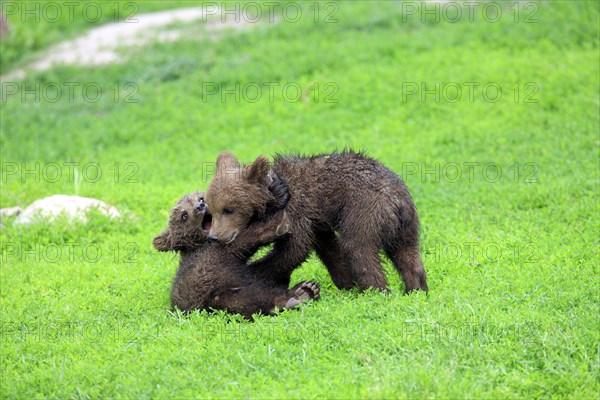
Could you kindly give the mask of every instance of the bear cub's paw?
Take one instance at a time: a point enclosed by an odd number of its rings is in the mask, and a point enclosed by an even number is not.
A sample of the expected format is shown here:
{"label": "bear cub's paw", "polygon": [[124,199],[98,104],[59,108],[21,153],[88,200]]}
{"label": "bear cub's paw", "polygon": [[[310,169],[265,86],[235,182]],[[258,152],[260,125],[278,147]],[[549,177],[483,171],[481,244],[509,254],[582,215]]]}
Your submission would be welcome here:
{"label": "bear cub's paw", "polygon": [[312,299],[317,301],[320,297],[320,288],[317,282],[301,282],[292,288],[290,291],[293,297],[288,300],[284,308],[290,309],[294,308],[303,302]]}
{"label": "bear cub's paw", "polygon": [[281,223],[277,226],[276,231],[276,235],[278,236],[282,236],[286,234],[291,233],[291,221],[286,211],[283,211],[282,219]]}
{"label": "bear cub's paw", "polygon": [[310,299],[317,300],[320,298],[320,288],[319,284],[315,282],[310,281],[308,282],[303,282],[293,288],[293,291],[296,296],[297,297],[302,300],[306,300]]}

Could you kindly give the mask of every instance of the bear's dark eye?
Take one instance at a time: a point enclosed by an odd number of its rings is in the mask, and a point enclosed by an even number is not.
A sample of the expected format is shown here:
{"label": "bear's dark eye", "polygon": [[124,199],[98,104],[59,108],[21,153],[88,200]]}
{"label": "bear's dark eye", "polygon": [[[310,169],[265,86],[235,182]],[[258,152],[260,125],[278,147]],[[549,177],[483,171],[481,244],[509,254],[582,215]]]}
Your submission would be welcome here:
{"label": "bear's dark eye", "polygon": [[185,221],[188,219],[188,215],[187,211],[184,211],[181,216],[181,218],[184,222]]}
{"label": "bear's dark eye", "polygon": [[231,208],[224,208],[223,210],[223,214],[228,215],[232,214],[233,213],[233,209]]}

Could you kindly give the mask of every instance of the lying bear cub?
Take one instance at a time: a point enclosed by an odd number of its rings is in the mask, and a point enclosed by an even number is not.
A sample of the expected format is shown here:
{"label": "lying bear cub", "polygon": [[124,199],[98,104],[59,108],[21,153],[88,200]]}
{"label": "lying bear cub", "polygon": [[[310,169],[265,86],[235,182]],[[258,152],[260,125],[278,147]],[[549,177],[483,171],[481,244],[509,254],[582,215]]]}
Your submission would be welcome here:
{"label": "lying bear cub", "polygon": [[320,290],[318,284],[313,282],[301,282],[288,291],[287,285],[276,285],[270,281],[257,278],[250,273],[246,264],[250,256],[261,246],[287,234],[291,228],[285,211],[276,212],[266,223],[257,222],[250,225],[238,235],[234,243],[224,244],[212,241],[206,237],[211,225],[212,217],[208,212],[202,193],[195,192],[182,197],[172,210],[168,228],[153,240],[154,247],[159,251],[178,251],[180,255],[180,264],[174,279],[171,295],[172,305],[186,312],[198,309],[221,309],[240,314],[249,319],[256,313],[273,315],[276,309],[292,309],[310,299],[318,299]]}

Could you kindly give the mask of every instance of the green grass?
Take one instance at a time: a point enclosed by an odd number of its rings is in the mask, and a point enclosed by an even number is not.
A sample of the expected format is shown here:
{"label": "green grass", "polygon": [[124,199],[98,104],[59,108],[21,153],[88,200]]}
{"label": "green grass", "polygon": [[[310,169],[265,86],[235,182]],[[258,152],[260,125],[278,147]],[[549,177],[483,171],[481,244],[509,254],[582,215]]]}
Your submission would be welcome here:
{"label": "green grass", "polygon": [[[187,40],[128,50],[129,63],[98,68],[63,67],[29,76],[25,89],[73,82],[99,85],[104,93],[97,103],[86,101],[78,90],[72,103],[65,95],[55,103],[16,94],[2,100],[0,140],[2,160],[1,206],[26,206],[36,199],[58,193],[98,197],[131,215],[123,221],[111,221],[94,214],[88,224],[60,222],[23,227],[3,220],[1,283],[1,398],[124,398],[425,398],[598,398],[600,393],[598,244],[599,220],[599,3],[582,1],[537,3],[536,23],[515,23],[507,2],[501,21],[421,22],[419,16],[403,15],[401,2],[339,2],[338,23],[315,22],[308,2],[299,23],[264,23],[241,32],[224,32],[207,39],[193,39],[204,31],[199,24],[187,25]],[[176,256],[153,251],[150,240],[166,226],[169,210],[182,194],[206,187],[218,152],[228,149],[245,161],[279,152],[324,152],[347,146],[363,149],[405,177],[422,219],[422,251],[431,293],[402,296],[402,282],[386,260],[392,294],[337,291],[321,263],[314,256],[293,274],[293,281],[316,280],[322,285],[322,300],[273,318],[259,317],[253,324],[222,313],[197,313],[187,318],[169,311],[169,289],[178,261]],[[304,93],[300,102],[287,101],[277,88],[272,102],[266,93],[256,102],[210,93],[212,83],[230,87],[269,83],[300,85]],[[413,83],[433,88],[438,81],[448,92],[446,97],[407,95]],[[504,90],[499,102],[486,101],[480,89],[490,82]],[[466,93],[466,81],[479,83],[471,102]],[[456,84],[465,91],[459,101],[451,102]],[[64,163],[77,162],[77,180]],[[55,162],[63,175],[54,179]]]}

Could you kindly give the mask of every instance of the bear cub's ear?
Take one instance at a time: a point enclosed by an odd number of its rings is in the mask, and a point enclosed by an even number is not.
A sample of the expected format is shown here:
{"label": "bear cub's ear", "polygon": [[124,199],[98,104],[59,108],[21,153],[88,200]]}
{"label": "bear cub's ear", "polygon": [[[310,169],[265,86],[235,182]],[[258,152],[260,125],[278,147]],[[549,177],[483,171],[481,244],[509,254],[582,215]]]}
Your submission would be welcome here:
{"label": "bear cub's ear", "polygon": [[174,247],[171,242],[170,237],[170,230],[168,229],[162,233],[158,236],[156,236],[153,240],[153,245],[156,250],[164,252],[166,251],[170,251],[174,250]]}
{"label": "bear cub's ear", "polygon": [[267,185],[271,183],[271,178],[269,174],[270,168],[270,162],[266,157],[262,156],[257,158],[253,163],[245,167],[244,171],[244,175],[247,181],[251,183],[262,185]]}
{"label": "bear cub's ear", "polygon": [[234,155],[228,152],[223,152],[219,154],[217,159],[216,164],[217,171],[223,171],[231,169],[238,169],[240,166],[237,160]]}

